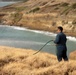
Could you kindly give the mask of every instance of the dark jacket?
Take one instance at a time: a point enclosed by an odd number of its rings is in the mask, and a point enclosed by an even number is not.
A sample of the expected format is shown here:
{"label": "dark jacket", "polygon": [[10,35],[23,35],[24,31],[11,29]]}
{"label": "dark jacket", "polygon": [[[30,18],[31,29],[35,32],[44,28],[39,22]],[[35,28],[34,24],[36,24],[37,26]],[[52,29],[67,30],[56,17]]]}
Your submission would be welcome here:
{"label": "dark jacket", "polygon": [[58,45],[56,45],[57,49],[58,50],[67,50],[66,45],[66,40],[67,42],[66,36],[63,32],[59,32],[61,33],[58,33],[54,42],[54,43]]}

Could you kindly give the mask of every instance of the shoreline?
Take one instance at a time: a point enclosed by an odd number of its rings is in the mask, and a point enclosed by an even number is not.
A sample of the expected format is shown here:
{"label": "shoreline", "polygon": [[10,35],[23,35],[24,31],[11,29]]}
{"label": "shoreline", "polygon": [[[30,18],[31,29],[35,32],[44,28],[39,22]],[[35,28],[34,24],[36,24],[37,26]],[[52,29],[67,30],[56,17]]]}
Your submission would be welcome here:
{"label": "shoreline", "polygon": [[[2,24],[5,25],[13,26],[17,26],[27,28],[32,30],[36,30],[45,31],[56,33],[56,32],[58,26],[62,26],[64,29],[64,33],[68,36],[76,37],[76,31],[75,33],[76,29],[74,25],[67,24],[63,25],[62,24],[62,20],[58,20],[58,18],[56,22],[54,22],[54,20],[47,19],[49,18],[47,16],[49,15],[51,18],[50,14],[31,14],[27,15],[29,14],[19,13],[13,13],[15,12],[12,13],[11,14],[9,13],[5,14],[4,12],[3,16],[1,13],[1,19],[0,19]],[[10,18],[11,16],[11,20]]]}
{"label": "shoreline", "polygon": [[[33,30],[37,30],[41,31],[50,32],[57,34],[56,32],[56,28],[59,26],[53,27],[54,26],[48,27],[47,25],[43,25],[35,27],[37,26],[35,25],[27,25],[23,24],[25,25],[21,24],[23,25],[17,24],[19,25],[7,25],[10,26],[16,26],[25,28]],[[67,31],[66,32],[65,28],[63,32],[68,36],[75,37],[76,39],[76,33],[75,32]],[[63,25],[62,27],[64,28]],[[4,25],[5,25],[5,24],[4,23]],[[60,24],[60,26],[61,26],[61,25]],[[39,27],[40,27],[40,28],[39,29]]]}
{"label": "shoreline", "polygon": [[[17,30],[23,30],[32,31],[32,32],[44,34],[50,36],[56,36],[56,33],[47,31],[39,30],[27,28],[19,26],[15,26],[5,25],[0,25],[1,26],[7,26],[12,27]],[[69,36],[67,35],[68,40],[72,41],[76,41],[76,37],[72,36]]]}
{"label": "shoreline", "polygon": [[[66,13],[65,10],[66,8],[63,6],[60,6],[57,8],[58,5],[62,5],[62,3],[60,3],[64,1],[58,1],[58,4],[57,2],[53,3],[50,4],[50,8],[48,5],[47,7],[48,2],[52,2],[50,0],[46,1],[46,4],[45,1],[43,1],[41,2],[40,0],[41,4],[40,6],[38,2],[39,1],[32,2],[34,1],[29,0],[28,1],[22,2],[19,1],[20,3],[9,5],[11,6],[7,6],[0,8],[1,13],[0,11],[0,23],[7,24],[9,24],[11,26],[18,26],[23,27],[34,30],[38,30],[51,32],[56,33],[56,29],[58,26],[62,26],[64,28],[64,32],[66,35],[76,37],[76,23],[75,18],[76,18],[74,14],[75,14],[74,11],[72,11],[70,9],[70,11]],[[36,6],[35,2],[36,4],[37,2],[38,6]],[[31,5],[29,4],[30,2],[31,1]],[[70,4],[69,2],[70,6],[73,6]],[[54,5],[54,7],[51,6]],[[73,10],[74,10],[74,8],[72,8]],[[62,7],[62,9],[60,8]],[[50,9],[52,10],[49,10]]]}
{"label": "shoreline", "polygon": [[[50,30],[47,30],[47,27],[46,30],[42,28],[42,29],[35,28],[27,26],[15,25],[6,25],[9,26],[14,26],[21,27],[33,30],[45,31],[46,32],[51,32],[55,34],[58,34],[54,31],[57,31],[55,29],[53,30],[54,29]],[[75,37],[76,39],[76,34],[71,32],[63,32],[68,36]],[[7,24],[2,24],[5,25]]]}

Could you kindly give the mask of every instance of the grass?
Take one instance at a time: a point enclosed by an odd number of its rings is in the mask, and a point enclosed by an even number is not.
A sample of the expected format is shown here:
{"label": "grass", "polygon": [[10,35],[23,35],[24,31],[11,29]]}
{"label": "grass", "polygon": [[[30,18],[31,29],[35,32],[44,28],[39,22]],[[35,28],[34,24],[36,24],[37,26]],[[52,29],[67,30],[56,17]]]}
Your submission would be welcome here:
{"label": "grass", "polygon": [[22,14],[17,12],[13,14],[11,14],[11,17],[13,17],[13,21],[15,24],[19,22],[21,20],[22,16]]}
{"label": "grass", "polygon": [[48,53],[39,53],[36,55],[31,55],[36,52],[32,50],[27,49],[29,50],[24,49],[20,49],[16,48],[5,47],[1,46],[0,49],[0,75],[76,75],[76,60],[71,60],[71,58],[69,62],[65,62],[63,61],[59,63],[56,59],[56,56],[53,55]]}
{"label": "grass", "polygon": [[76,60],[76,51],[70,53],[70,57],[72,60]]}
{"label": "grass", "polygon": [[74,19],[72,23],[74,25],[76,25],[76,19]]}
{"label": "grass", "polygon": [[71,4],[73,5],[67,6],[70,4],[66,3],[64,3],[60,6],[63,6],[65,9],[60,13],[62,14],[66,14],[67,15],[68,14],[70,10],[76,9],[76,3]]}
{"label": "grass", "polygon": [[34,13],[40,10],[40,8],[38,7],[35,8],[29,11],[29,13],[33,12]]}
{"label": "grass", "polygon": [[69,7],[65,7],[65,8],[61,13],[61,15],[64,14],[68,15],[66,14],[68,14],[70,9],[71,9],[70,6]]}
{"label": "grass", "polygon": [[73,5],[72,3],[72,8],[75,9],[76,9],[76,3],[74,3]]}
{"label": "grass", "polygon": [[23,17],[21,21],[18,23],[24,26],[25,27],[29,27],[27,28],[40,30],[50,31],[54,30],[54,27],[51,25],[53,24],[52,21],[49,20],[53,18],[50,17],[53,15],[49,14],[26,14],[24,15],[23,16]]}
{"label": "grass", "polygon": [[63,4],[62,2],[60,6],[62,7],[65,7],[69,5],[69,3],[64,2]]}
{"label": "grass", "polygon": [[25,8],[27,7],[15,7],[15,10],[19,12],[27,9]]}
{"label": "grass", "polygon": [[29,0],[23,0],[23,2],[27,2]]}
{"label": "grass", "polygon": [[[44,13],[46,14],[38,13],[31,13],[27,14],[23,12],[19,13],[21,12],[11,12],[13,13],[9,13],[9,15],[4,16],[2,20],[2,22],[3,20],[5,24],[8,25],[14,25],[19,26],[26,27],[30,29],[40,30],[52,32],[56,33],[56,27],[60,25],[62,25],[67,35],[74,36],[76,36],[76,31],[71,29],[68,24],[69,23],[63,22],[61,21],[63,21],[65,16],[64,16],[61,18],[55,18],[59,15],[56,13]],[[72,17],[71,18],[65,19],[65,21],[69,21]],[[67,31],[66,26],[70,28],[70,30],[68,29]],[[72,32],[73,33],[68,33],[68,32]],[[68,7],[67,11],[69,9]]]}

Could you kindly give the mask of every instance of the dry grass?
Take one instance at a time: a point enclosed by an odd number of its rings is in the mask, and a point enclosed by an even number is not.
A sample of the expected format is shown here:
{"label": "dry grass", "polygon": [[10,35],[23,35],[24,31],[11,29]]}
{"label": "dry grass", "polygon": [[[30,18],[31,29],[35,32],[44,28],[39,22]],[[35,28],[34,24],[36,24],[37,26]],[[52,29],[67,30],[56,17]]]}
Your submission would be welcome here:
{"label": "dry grass", "polygon": [[76,60],[76,51],[70,53],[70,58],[74,60]]}
{"label": "dry grass", "polygon": [[[16,12],[11,12],[13,13],[8,13],[9,15],[4,16],[2,19],[3,24],[10,25],[14,25],[24,27],[31,29],[40,30],[52,32],[56,32],[56,28],[61,25],[64,29],[64,31],[65,31],[67,35],[74,36],[76,36],[76,26],[69,23],[73,22],[71,21],[73,20],[69,21],[66,19],[65,20],[62,18],[56,18],[58,14],[56,13],[48,13],[46,14],[47,13],[43,14],[38,13],[40,14],[36,13],[32,14],[33,13],[28,14],[22,13],[17,13],[18,14],[16,15],[14,14],[16,14],[16,13]],[[14,16],[12,15],[15,15],[15,18]],[[68,21],[67,22],[67,23],[64,22]]]}
{"label": "dry grass", "polygon": [[56,16],[56,14],[24,14],[22,19],[19,23],[18,21],[18,26],[19,24],[25,27],[27,27],[31,29],[44,30],[48,31],[52,31],[53,30],[54,31],[55,30],[54,26],[52,26],[53,15],[54,16]]}
{"label": "dry grass", "polygon": [[53,54],[44,53],[40,53],[36,55],[31,55],[36,51],[31,50],[21,49],[15,48],[5,47],[1,46],[0,49],[0,75],[76,75],[76,60],[70,60],[69,62],[65,62],[63,61],[59,63],[56,59],[56,56],[52,55]]}

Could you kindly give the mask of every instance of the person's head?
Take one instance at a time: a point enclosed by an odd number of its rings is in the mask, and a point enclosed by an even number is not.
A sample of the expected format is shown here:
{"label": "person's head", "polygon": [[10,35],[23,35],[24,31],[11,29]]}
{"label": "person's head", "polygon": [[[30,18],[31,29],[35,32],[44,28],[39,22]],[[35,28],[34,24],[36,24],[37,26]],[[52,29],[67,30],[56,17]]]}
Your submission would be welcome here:
{"label": "person's head", "polygon": [[57,31],[58,33],[63,32],[63,27],[59,26],[57,29]]}

